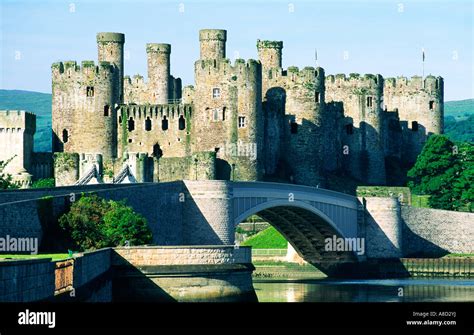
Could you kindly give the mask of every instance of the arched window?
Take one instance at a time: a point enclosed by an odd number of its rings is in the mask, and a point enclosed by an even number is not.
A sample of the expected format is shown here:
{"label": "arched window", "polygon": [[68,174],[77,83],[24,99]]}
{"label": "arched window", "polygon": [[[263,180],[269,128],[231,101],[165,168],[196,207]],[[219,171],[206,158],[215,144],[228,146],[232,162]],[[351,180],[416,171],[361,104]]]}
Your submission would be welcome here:
{"label": "arched window", "polygon": [[164,130],[164,131],[168,129],[168,121],[166,116],[164,116],[164,118],[162,120],[162,130]]}
{"label": "arched window", "polygon": [[152,119],[151,121],[150,117],[147,117],[145,121],[145,130],[147,131],[151,131],[152,129]]}
{"label": "arched window", "polygon": [[213,110],[213,121],[218,121],[219,119],[219,110],[220,109],[216,108],[214,109]]}
{"label": "arched window", "polygon": [[119,124],[123,123],[122,122],[122,118],[120,115],[118,119]]}
{"label": "arched window", "polygon": [[186,123],[183,115],[182,114],[179,118],[178,123],[178,129],[180,130],[184,130],[186,126]]}
{"label": "arched window", "polygon": [[90,86],[87,86],[86,91],[86,96],[89,97],[93,97],[94,95],[94,87]]}
{"label": "arched window", "polygon": [[429,101],[429,110],[433,110],[434,108],[434,101]]}
{"label": "arched window", "polygon": [[413,121],[412,124],[411,130],[414,132],[418,131],[419,126],[417,121]]}
{"label": "arched window", "polygon": [[63,129],[62,134],[62,139],[63,143],[67,143],[68,141],[69,136],[68,131],[67,129]]}
{"label": "arched window", "polygon": [[131,132],[135,129],[135,126],[133,118],[130,118],[128,121],[128,131]]}
{"label": "arched window", "polygon": [[367,96],[367,107],[371,108],[373,105],[373,97],[369,96],[368,98]]}
{"label": "arched window", "polygon": [[104,116],[109,116],[110,105],[109,107],[109,105],[105,105],[104,108]]}

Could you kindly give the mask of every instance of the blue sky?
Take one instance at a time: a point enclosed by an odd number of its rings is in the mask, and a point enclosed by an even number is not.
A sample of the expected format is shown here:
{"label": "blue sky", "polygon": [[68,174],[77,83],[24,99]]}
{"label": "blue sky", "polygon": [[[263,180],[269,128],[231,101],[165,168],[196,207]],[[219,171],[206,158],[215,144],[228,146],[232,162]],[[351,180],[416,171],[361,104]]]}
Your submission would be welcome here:
{"label": "blue sky", "polygon": [[[422,75],[421,48],[426,50],[425,74],[442,75],[445,79],[445,100],[474,98],[473,1],[421,1],[390,0],[382,1],[200,1],[193,0],[159,1],[52,1],[20,1],[0,0],[0,88],[51,92],[50,64],[59,60],[97,60],[95,36],[97,32],[110,31],[126,33],[125,49],[130,58],[125,60],[125,73],[131,75],[139,73],[146,76],[146,60],[145,43],[152,42],[172,44],[171,69],[173,75],[181,77],[185,85],[193,84],[193,63],[199,56],[198,30],[205,28],[219,28],[228,30],[227,58],[257,58],[256,39],[284,40],[283,66],[315,66],[314,49],[318,51],[318,61],[328,74],[343,73],[379,73],[386,77]],[[349,59],[344,59],[345,52]]]}

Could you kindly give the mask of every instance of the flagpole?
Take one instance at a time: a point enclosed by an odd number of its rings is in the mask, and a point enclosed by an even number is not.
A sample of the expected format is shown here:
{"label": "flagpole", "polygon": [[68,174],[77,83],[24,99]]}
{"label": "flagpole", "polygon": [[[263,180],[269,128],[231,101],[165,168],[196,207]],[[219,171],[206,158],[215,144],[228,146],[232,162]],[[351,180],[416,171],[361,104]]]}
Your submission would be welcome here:
{"label": "flagpole", "polygon": [[422,50],[422,87],[423,89],[425,85],[424,84],[424,71],[425,55],[425,51],[423,47]]}
{"label": "flagpole", "polygon": [[316,69],[318,66],[318,62],[317,49],[315,49],[315,61]]}

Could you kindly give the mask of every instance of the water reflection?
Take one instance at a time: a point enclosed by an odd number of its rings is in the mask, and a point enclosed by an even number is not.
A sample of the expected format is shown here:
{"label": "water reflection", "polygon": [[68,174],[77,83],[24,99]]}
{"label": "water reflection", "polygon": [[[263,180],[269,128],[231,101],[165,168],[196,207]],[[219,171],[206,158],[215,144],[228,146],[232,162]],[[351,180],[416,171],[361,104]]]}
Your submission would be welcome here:
{"label": "water reflection", "polygon": [[362,280],[343,280],[318,279],[314,280],[283,281],[273,280],[254,280],[254,287],[260,302],[457,302],[474,301],[474,280],[438,279]]}

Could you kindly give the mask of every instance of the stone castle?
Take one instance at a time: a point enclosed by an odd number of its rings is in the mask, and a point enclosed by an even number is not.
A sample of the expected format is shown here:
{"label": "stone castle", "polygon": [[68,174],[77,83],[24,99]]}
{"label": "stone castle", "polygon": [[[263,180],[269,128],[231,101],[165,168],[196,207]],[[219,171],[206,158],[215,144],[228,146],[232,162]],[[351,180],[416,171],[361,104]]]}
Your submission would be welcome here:
{"label": "stone castle", "polygon": [[384,78],[380,75],[326,75],[323,67],[282,68],[283,41],[257,41],[258,60],[236,60],[233,64],[226,57],[227,31],[206,29],[199,32],[200,58],[194,64],[195,85],[182,87],[181,80],[171,75],[170,64],[171,44],[146,44],[148,79],[138,75],[131,77],[124,75],[124,33],[97,33],[98,64],[84,60],[80,66],[75,61],[59,62],[52,65],[52,96],[54,171],[57,185],[166,181],[185,179],[272,180],[322,187],[333,174],[347,175],[365,184],[380,185],[391,184],[391,175],[412,165],[429,135],[443,133],[443,81],[441,77]]}

